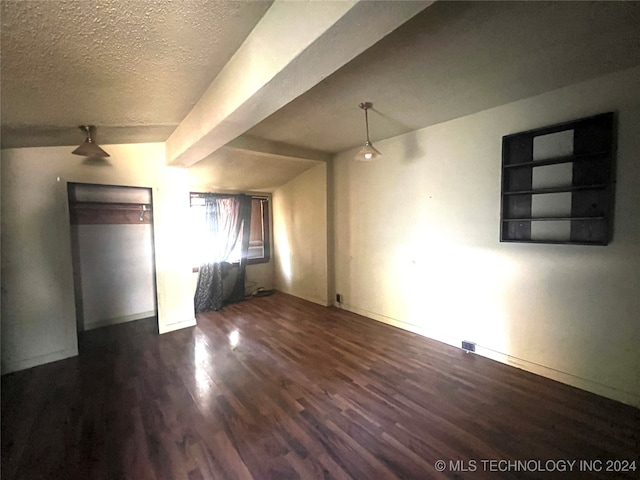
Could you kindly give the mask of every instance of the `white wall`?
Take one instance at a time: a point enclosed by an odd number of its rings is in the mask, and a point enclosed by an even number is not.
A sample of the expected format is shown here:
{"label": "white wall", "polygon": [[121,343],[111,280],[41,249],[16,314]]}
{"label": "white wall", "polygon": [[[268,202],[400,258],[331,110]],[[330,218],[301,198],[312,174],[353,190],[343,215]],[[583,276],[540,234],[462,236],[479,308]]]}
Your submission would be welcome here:
{"label": "white wall", "polygon": [[80,288],[76,293],[76,311],[80,300],[81,310],[75,313],[80,317],[79,328],[85,330],[155,316],[155,290],[153,269],[152,228],[151,224],[123,224],[87,225],[72,225],[72,235],[76,235]]}
{"label": "white wall", "polygon": [[[636,406],[640,404],[640,188],[640,71],[638,67],[376,143],[384,158],[374,163],[353,162],[354,150],[336,155],[333,166],[333,202],[335,237],[335,290],[344,296],[344,308],[459,346],[462,339],[477,342],[479,353]],[[517,244],[499,244],[501,137],[508,134],[613,110],[619,113],[618,151],[614,238],[607,247]]]}
{"label": "white wall", "polygon": [[275,265],[275,283],[276,289],[322,305],[329,305],[327,248],[328,244],[327,221],[327,165],[321,164],[305,172],[275,191],[273,195],[273,222]]}
{"label": "white wall", "polygon": [[103,146],[112,156],[103,163],[70,154],[72,147],[46,147],[3,150],[1,163],[2,225],[2,286],[5,291],[2,304],[2,369],[5,373],[77,355],[77,340],[67,195],[67,182],[91,183],[151,187],[153,199],[157,294],[159,331],[163,333],[195,324],[191,286],[191,266],[187,258],[188,246],[187,225],[189,202],[187,170],[166,166],[164,143],[149,144],[111,145]]}

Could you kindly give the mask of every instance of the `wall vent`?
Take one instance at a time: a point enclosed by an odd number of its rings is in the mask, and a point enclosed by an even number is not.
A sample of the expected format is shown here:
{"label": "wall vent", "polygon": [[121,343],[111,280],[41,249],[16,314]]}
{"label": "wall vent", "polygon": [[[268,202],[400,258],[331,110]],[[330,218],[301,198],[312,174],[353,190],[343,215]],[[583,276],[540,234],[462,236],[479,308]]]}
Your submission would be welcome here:
{"label": "wall vent", "polygon": [[468,352],[475,352],[476,346],[476,344],[472,342],[466,341],[462,341],[462,349],[463,349]]}

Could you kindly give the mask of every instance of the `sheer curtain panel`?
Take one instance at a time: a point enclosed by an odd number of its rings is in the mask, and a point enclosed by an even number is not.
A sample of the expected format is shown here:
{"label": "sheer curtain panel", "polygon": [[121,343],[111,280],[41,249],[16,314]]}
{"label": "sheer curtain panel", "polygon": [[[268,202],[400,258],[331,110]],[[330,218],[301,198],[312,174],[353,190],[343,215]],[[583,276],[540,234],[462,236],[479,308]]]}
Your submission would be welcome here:
{"label": "sheer curtain panel", "polygon": [[[242,300],[245,296],[244,290],[251,219],[251,197],[244,195],[203,194],[204,206],[201,219],[204,227],[201,231],[202,242],[205,246],[203,259],[199,269],[199,274],[194,301],[195,312],[200,313],[210,310],[220,310],[225,303]],[[235,266],[228,262],[231,257],[237,258],[238,249],[240,261],[237,266],[238,270],[235,282],[228,298],[225,298],[223,287],[224,279]]]}

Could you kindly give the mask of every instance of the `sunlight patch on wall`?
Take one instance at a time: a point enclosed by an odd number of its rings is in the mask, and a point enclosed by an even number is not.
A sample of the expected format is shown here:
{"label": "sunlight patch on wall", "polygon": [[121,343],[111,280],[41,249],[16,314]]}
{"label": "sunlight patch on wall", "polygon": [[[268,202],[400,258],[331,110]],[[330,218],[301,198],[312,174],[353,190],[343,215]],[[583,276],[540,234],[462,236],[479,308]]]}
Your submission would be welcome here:
{"label": "sunlight patch on wall", "polygon": [[280,224],[278,227],[274,226],[275,231],[273,236],[278,240],[275,242],[276,258],[276,277],[285,284],[287,288],[291,288],[292,277],[291,250],[287,233],[287,225]]}
{"label": "sunlight patch on wall", "polygon": [[415,245],[406,244],[398,248],[395,255],[397,268],[395,277],[400,280],[395,287],[397,294],[391,296],[404,303],[403,321],[430,331],[445,333],[449,336],[469,340],[485,348],[499,352],[510,352],[508,325],[504,306],[509,304],[505,287],[517,274],[517,267],[506,258],[482,248],[457,246],[449,246],[432,242],[421,242],[419,248]]}

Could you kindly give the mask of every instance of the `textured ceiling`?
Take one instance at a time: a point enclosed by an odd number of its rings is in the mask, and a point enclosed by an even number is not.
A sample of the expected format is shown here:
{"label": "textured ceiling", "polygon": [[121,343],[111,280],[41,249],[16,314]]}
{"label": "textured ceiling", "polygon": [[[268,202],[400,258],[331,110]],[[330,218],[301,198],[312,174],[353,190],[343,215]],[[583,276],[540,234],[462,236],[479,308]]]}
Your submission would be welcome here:
{"label": "textured ceiling", "polygon": [[83,137],[75,126],[88,123],[98,125],[97,139],[112,143],[128,143],[132,141],[164,141],[182,120],[270,6],[270,1],[242,2],[191,0],[151,0],[139,1],[105,0],[86,1],[68,0],[24,1],[2,0],[2,109],[3,147],[33,145],[62,145],[79,143]]}
{"label": "textured ceiling", "polygon": [[[356,106],[364,100],[375,103],[369,118],[373,142],[640,64],[640,2],[438,2],[425,9],[333,74],[246,132],[247,138],[258,138],[322,152],[337,152],[360,144],[364,139],[363,112]],[[2,0],[2,147],[78,144],[83,138],[76,125],[87,123],[98,125],[96,140],[102,144],[165,141],[184,118],[269,8],[272,2],[193,0],[164,0],[28,1]],[[271,156],[224,148],[204,161],[197,171],[212,179],[207,188],[269,190],[316,163],[280,155]],[[283,19],[282,36],[274,42],[292,41],[288,20]]]}

